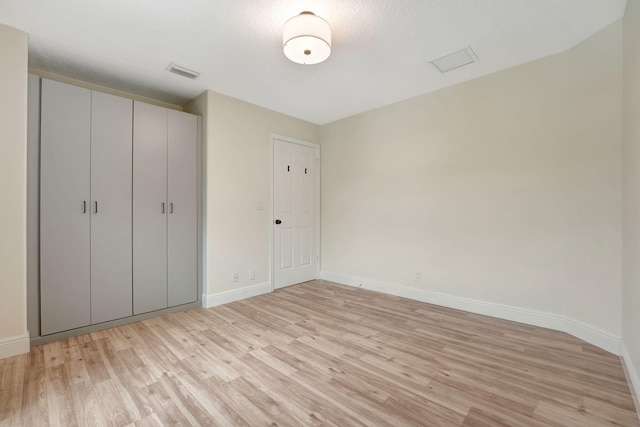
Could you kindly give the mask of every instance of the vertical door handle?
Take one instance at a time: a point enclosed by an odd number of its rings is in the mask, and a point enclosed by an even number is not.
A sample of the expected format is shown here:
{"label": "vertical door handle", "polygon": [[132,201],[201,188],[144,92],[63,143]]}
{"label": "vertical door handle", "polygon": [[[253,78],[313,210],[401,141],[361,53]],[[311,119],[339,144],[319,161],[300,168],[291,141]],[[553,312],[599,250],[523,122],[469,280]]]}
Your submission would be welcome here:
{"label": "vertical door handle", "polygon": [[86,201],[87,200],[83,201],[83,212],[81,213],[86,214],[87,210],[87,205]]}
{"label": "vertical door handle", "polygon": [[172,202],[170,203],[169,204],[169,213],[171,214],[175,213],[174,212],[173,202]]}
{"label": "vertical door handle", "polygon": [[98,212],[98,202],[96,201],[94,201],[94,204],[95,208],[94,213],[97,214]]}
{"label": "vertical door handle", "polygon": [[161,213],[164,214],[165,212],[165,204],[163,201],[161,204]]}

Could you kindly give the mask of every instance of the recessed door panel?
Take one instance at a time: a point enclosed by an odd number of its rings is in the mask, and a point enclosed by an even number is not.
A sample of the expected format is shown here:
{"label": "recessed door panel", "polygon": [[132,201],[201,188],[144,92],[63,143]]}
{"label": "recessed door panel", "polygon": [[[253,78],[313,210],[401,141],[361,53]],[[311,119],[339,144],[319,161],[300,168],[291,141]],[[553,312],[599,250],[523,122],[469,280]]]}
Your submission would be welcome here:
{"label": "recessed door panel", "polygon": [[311,175],[311,152],[305,151],[298,152],[299,173],[297,174],[298,184],[298,214],[309,214],[311,209],[311,198],[313,194]]}
{"label": "recessed door panel", "polygon": [[307,266],[311,264],[311,227],[305,226],[299,228],[299,266],[303,267]]}
{"label": "recessed door panel", "polygon": [[295,200],[294,193],[294,177],[295,171],[291,168],[295,168],[292,152],[283,151],[280,155],[280,159],[278,167],[279,191],[278,209],[281,214],[290,214],[293,210],[293,204]]}
{"label": "recessed door panel", "polygon": [[293,258],[294,251],[293,247],[294,243],[294,230],[288,226],[287,228],[281,227],[279,230],[281,246],[280,247],[280,271],[288,270],[292,269],[294,265]]}

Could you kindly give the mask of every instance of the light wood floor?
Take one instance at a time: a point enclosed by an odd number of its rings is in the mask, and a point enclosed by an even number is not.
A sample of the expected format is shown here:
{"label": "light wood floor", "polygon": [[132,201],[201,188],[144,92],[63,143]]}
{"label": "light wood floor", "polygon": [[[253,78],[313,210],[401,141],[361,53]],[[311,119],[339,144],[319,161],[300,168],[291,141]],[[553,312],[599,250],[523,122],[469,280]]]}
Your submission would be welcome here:
{"label": "light wood floor", "polygon": [[314,281],[251,299],[209,309],[194,309],[33,348],[29,354],[0,360],[0,426],[179,425],[290,426],[309,425],[348,426],[536,426],[545,425],[580,426],[611,425],[640,426],[619,358],[566,334],[319,281]]}

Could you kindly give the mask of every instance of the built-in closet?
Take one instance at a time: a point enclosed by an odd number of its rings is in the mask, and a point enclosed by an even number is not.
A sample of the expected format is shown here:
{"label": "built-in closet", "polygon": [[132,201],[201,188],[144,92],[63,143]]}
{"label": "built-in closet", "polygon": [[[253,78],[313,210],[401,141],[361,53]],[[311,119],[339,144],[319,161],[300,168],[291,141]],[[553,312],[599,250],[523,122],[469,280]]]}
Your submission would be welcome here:
{"label": "built-in closet", "polygon": [[199,118],[194,115],[48,79],[30,76],[30,90],[39,93],[38,106],[29,105],[29,114],[39,116],[29,122],[31,135],[38,127],[39,159],[39,280],[37,294],[39,310],[39,335],[49,335],[191,303],[198,302],[198,229],[198,182]]}

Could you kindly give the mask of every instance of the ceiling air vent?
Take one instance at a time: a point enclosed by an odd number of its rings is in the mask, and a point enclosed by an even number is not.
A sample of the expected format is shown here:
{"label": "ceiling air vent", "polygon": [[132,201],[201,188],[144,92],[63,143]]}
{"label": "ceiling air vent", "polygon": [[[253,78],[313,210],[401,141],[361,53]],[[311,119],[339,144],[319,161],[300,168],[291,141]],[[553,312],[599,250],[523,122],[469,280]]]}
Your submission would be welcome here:
{"label": "ceiling air vent", "polygon": [[175,74],[191,79],[195,79],[199,77],[200,73],[196,71],[187,68],[179,65],[172,62],[172,63],[169,64],[168,71]]}
{"label": "ceiling air vent", "polygon": [[478,58],[470,46],[446,55],[432,61],[431,62],[440,72],[444,73],[478,61]]}

